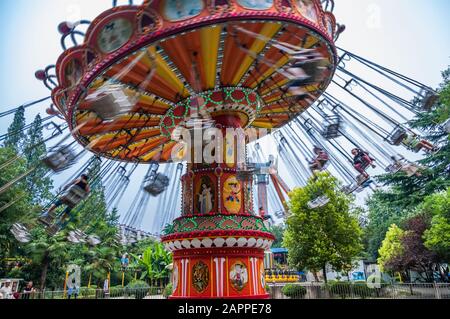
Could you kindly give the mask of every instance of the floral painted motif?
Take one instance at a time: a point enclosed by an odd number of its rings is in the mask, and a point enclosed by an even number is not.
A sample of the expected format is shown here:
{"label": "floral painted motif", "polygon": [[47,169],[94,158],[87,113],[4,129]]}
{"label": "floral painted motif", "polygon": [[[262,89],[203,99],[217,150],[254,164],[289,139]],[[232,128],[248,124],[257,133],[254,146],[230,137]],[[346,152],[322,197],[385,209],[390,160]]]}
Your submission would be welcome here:
{"label": "floral painted motif", "polygon": [[209,284],[209,268],[204,262],[200,261],[194,265],[193,270],[192,279],[192,283],[195,289],[198,293],[203,293],[207,288]]}

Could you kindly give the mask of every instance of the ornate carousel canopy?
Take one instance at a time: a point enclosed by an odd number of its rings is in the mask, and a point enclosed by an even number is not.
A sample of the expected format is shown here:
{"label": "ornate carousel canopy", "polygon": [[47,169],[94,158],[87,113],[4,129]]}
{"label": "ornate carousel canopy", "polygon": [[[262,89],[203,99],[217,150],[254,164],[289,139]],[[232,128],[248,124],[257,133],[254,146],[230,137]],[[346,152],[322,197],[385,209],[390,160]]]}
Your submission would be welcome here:
{"label": "ornate carousel canopy", "polygon": [[[333,41],[336,31],[336,23],[333,14],[324,11],[319,1],[294,0],[256,1],[247,0],[213,1],[194,0],[190,1],[157,0],[146,1],[140,6],[118,6],[103,13],[90,24],[82,44],[68,49],[58,59],[56,72],[59,86],[53,90],[53,100],[58,110],[70,124],[75,138],[84,146],[105,157],[126,161],[149,162],[168,162],[175,143],[171,137],[173,130],[195,110],[208,114],[213,118],[231,114],[239,119],[239,127],[274,129],[280,128],[316,101],[328,85],[334,72],[337,61]],[[285,87],[292,79],[285,67],[295,62],[295,52],[306,49],[322,56],[321,65],[326,74],[316,81],[303,82],[302,96],[286,91]],[[67,23],[60,25],[60,31],[68,33],[74,28]]]}

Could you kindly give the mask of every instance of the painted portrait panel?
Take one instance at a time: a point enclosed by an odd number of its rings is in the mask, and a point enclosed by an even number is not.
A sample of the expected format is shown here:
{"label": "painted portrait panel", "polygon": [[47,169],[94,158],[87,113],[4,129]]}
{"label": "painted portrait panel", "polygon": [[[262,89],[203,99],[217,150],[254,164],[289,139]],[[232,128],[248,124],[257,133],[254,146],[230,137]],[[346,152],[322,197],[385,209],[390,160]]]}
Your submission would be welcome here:
{"label": "painted portrait panel", "polygon": [[201,0],[191,0],[187,1],[183,0],[166,0],[164,4],[163,10],[165,18],[171,21],[177,21],[184,20],[189,18],[194,17],[200,14],[204,8],[204,2]]}
{"label": "painted portrait panel", "polygon": [[213,212],[215,209],[215,196],[216,194],[215,189],[215,185],[209,176],[202,176],[197,182],[195,189],[195,195],[197,213],[202,214],[207,214]]}
{"label": "painted portrait panel", "polygon": [[301,14],[308,19],[312,21],[317,23],[318,21],[318,16],[314,2],[311,0],[296,0],[295,2],[298,9]]}
{"label": "painted portrait panel", "polygon": [[232,287],[239,292],[241,292],[247,286],[249,277],[247,268],[243,263],[239,262],[237,262],[231,267],[229,276]]}
{"label": "painted portrait panel", "polygon": [[273,0],[238,0],[238,3],[243,7],[248,9],[257,10],[265,10],[270,9],[273,5]]}
{"label": "painted portrait panel", "polygon": [[241,211],[242,205],[242,186],[241,182],[237,180],[236,176],[230,176],[225,182],[223,188],[223,200],[224,206],[227,211],[232,214],[237,214]]}

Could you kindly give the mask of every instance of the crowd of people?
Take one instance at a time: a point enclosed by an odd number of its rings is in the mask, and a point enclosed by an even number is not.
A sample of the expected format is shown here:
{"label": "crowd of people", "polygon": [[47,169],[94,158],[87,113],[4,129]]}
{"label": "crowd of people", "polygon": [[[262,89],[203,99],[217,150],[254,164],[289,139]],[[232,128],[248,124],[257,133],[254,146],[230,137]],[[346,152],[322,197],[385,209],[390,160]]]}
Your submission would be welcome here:
{"label": "crowd of people", "polygon": [[30,299],[31,295],[37,292],[37,291],[34,287],[32,281],[28,282],[22,290],[20,294],[19,290],[14,287],[12,280],[5,280],[7,281],[3,282],[0,288],[0,299]]}

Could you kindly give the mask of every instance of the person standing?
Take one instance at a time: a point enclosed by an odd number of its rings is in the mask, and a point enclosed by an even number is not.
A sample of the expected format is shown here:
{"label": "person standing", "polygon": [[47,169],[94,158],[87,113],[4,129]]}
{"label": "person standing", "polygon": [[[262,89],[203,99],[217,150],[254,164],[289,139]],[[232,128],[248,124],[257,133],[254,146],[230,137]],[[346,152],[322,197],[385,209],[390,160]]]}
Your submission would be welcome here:
{"label": "person standing", "polygon": [[109,299],[110,292],[109,289],[109,279],[105,279],[104,284],[103,290],[104,296],[105,299]]}
{"label": "person standing", "polygon": [[33,283],[31,280],[30,283],[29,281],[23,290],[22,300],[23,299],[30,299],[31,294],[35,292],[35,288],[33,287]]}
{"label": "person standing", "polygon": [[12,299],[13,297],[12,289],[11,285],[11,281],[9,280],[8,279],[0,289],[0,294],[2,295],[3,299]]}

